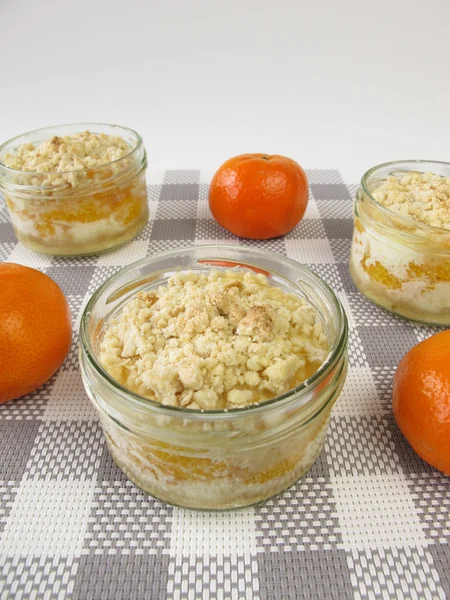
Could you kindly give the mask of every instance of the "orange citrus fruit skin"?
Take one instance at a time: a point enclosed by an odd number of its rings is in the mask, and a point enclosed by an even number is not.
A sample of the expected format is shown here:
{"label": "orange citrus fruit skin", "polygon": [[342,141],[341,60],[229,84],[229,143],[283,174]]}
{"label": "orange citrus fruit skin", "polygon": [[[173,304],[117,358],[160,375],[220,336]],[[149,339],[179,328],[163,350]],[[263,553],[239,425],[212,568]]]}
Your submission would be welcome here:
{"label": "orange citrus fruit skin", "polygon": [[39,388],[55,373],[67,355],[71,344],[72,330],[69,306],[66,299],[58,285],[46,275],[34,269],[11,263],[1,263],[0,269],[0,403],[18,398]]}
{"label": "orange citrus fruit skin", "polygon": [[301,166],[291,159],[277,155],[255,154],[244,154],[230,159],[221,166],[212,178],[209,193],[209,204],[212,214],[220,225],[237,236],[252,239],[268,239],[286,234],[296,226],[304,215],[308,201],[308,184],[306,175]]}
{"label": "orange citrus fruit skin", "polygon": [[432,466],[450,476],[450,329],[434,335],[415,346],[403,357],[394,376],[393,393],[393,414],[402,433],[420,457]]}

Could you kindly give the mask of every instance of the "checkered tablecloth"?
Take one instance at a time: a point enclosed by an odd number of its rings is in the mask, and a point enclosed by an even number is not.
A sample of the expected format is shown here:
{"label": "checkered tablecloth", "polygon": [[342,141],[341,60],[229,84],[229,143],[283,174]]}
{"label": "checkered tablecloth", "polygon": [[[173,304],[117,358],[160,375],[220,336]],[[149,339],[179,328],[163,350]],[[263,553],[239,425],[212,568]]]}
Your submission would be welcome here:
{"label": "checkered tablecloth", "polygon": [[[98,420],[83,389],[77,361],[78,334],[74,336],[71,352],[58,373],[40,390],[26,398],[0,406],[0,598],[199,600],[359,599],[450,598],[450,479],[418,459],[397,429],[391,411],[391,381],[398,361],[412,345],[434,333],[436,329],[406,323],[374,306],[358,293],[347,272],[352,226],[351,202],[356,186],[345,185],[337,171],[313,170],[308,172],[311,193],[307,213],[298,227],[284,238],[270,241],[239,243],[280,252],[312,268],[333,287],[345,307],[350,322],[349,371],[344,391],[335,406],[325,449],[309,473],[289,491],[260,506],[235,512],[211,513],[184,511],[152,499],[129,482],[114,464],[105,447]],[[17,244],[4,203],[0,199],[0,259],[42,269],[62,287],[70,303],[76,331],[87,299],[106,278],[128,263],[166,249],[204,243],[238,243],[238,239],[221,229],[210,216],[207,201],[209,173],[193,170],[149,174],[150,223],[137,239],[121,249],[95,257],[67,259],[40,256]]]}

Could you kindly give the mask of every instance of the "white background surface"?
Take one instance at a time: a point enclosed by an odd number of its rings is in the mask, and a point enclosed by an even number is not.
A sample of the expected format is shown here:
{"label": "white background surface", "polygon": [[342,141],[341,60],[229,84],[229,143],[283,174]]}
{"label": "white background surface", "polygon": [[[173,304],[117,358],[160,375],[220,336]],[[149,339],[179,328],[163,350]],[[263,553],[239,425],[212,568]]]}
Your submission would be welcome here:
{"label": "white background surface", "polygon": [[367,168],[379,162],[405,158],[429,158],[450,161],[450,0],[321,0],[220,0],[39,0],[0,0],[0,52],[1,58],[0,141],[28,130],[61,122],[100,121],[132,126],[144,136],[151,167],[190,167],[217,168],[227,157],[244,152],[281,153],[298,160],[305,168],[338,167],[349,182],[356,182]]}

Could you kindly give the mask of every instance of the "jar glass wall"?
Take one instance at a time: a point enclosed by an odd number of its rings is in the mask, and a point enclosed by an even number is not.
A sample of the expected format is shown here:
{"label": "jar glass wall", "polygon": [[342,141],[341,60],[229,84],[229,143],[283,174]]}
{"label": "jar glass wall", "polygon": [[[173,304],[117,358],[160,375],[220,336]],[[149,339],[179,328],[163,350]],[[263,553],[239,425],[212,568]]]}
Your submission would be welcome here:
{"label": "jar glass wall", "polygon": [[450,325],[450,230],[423,224],[409,217],[401,216],[377,202],[371,194],[390,176],[401,176],[410,172],[431,173],[450,178],[450,163],[423,161],[404,161],[382,164],[368,171],[363,177],[354,202],[354,229],[350,259],[350,272],[356,286],[369,299],[380,306],[405,318],[432,324]]}
{"label": "jar glass wall", "polygon": [[[30,132],[12,139],[0,147],[0,187],[4,193],[14,230],[19,241],[29,248],[40,253],[63,256],[92,254],[104,251],[123,244],[134,238],[145,226],[148,220],[148,207],[145,174],[147,166],[147,158],[141,137],[135,131],[119,126],[94,123],[82,123],[50,127]],[[94,167],[61,172],[37,172],[21,171],[5,166],[6,157],[15,153],[19,148],[30,143],[36,147],[43,142],[77,134],[84,131],[122,138],[129,146],[131,151],[116,160]]]}
{"label": "jar glass wall", "polygon": [[[151,495],[175,505],[200,509],[225,509],[246,506],[265,500],[291,486],[310,468],[322,450],[332,407],[342,389],[347,369],[347,319],[340,303],[331,290],[322,280],[306,268],[283,256],[263,251],[241,247],[198,246],[193,248],[179,249],[140,261],[123,269],[103,284],[90,300],[82,317],[80,336],[80,355],[82,375],[86,390],[98,413],[109,449],[115,461],[131,480]],[[330,349],[327,359],[313,376],[285,394],[263,403],[235,409],[205,411],[166,406],[139,396],[124,388],[103,369],[98,359],[100,340],[109,322],[118,315],[126,302],[138,292],[162,285],[177,271],[190,270],[203,273],[213,269],[250,269],[266,274],[271,284],[304,298],[317,310],[324,327]]]}

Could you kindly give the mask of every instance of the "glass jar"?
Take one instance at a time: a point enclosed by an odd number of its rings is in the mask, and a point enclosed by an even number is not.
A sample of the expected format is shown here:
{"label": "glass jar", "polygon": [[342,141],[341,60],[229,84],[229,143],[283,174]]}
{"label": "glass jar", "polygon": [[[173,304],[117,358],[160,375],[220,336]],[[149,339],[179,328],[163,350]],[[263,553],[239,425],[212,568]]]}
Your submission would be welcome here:
{"label": "glass jar", "polygon": [[[310,468],[322,450],[332,407],[344,384],[347,368],[347,319],[341,304],[332,291],[318,276],[296,262],[278,254],[242,247],[218,246],[198,246],[168,252],[139,261],[123,269],[105,282],[92,296],[82,316],[80,331],[80,359],[82,376],[86,390],[98,413],[109,450],[116,463],[133,482],[153,496],[178,506],[200,509],[227,509],[247,506],[264,500],[290,487]],[[223,268],[253,270],[266,275],[272,285],[304,298],[319,312],[330,347],[327,359],[310,378],[285,394],[260,404],[234,409],[205,411],[167,406],[144,398],[123,387],[105,371],[98,359],[100,340],[111,319],[116,317],[126,302],[138,292],[162,285],[178,271],[190,270],[198,273]]]}
{"label": "glass jar", "polygon": [[450,230],[427,225],[394,212],[377,202],[372,195],[388,176],[401,176],[410,172],[432,173],[450,178],[450,163],[423,161],[399,161],[376,166],[363,175],[354,203],[354,230],[350,258],[350,274],[359,291],[376,304],[396,314],[409,319],[431,324],[450,325]]}
{"label": "glass jar", "polygon": [[[148,207],[145,174],[147,166],[147,158],[141,137],[133,130],[118,126],[93,123],[83,123],[49,127],[30,132],[14,138],[0,146],[0,187],[3,191],[17,238],[24,246],[40,253],[63,256],[92,254],[104,251],[123,244],[134,238],[145,226],[148,220]],[[123,157],[97,167],[76,169],[72,171],[42,173],[16,170],[5,166],[5,155],[14,154],[18,147],[28,143],[37,146],[44,141],[71,135],[84,131],[119,137],[129,144],[131,150]]]}

